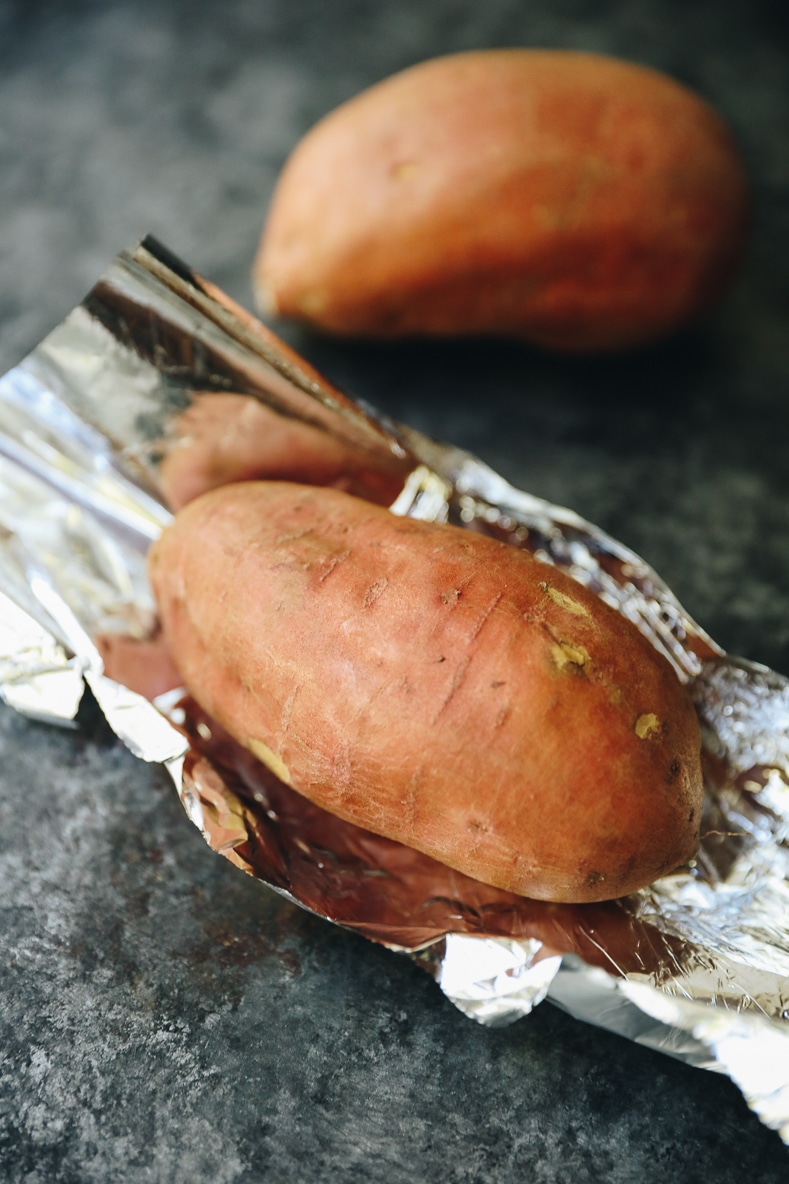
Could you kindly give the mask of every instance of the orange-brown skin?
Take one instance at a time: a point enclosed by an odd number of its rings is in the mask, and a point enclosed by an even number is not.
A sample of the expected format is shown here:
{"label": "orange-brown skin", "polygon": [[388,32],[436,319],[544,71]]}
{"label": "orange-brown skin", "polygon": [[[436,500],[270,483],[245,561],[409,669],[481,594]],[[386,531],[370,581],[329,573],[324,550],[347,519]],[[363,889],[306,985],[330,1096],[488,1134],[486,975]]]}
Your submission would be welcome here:
{"label": "orange-brown skin", "polygon": [[151,700],[182,685],[182,678],[174,663],[160,632],[150,638],[140,639],[124,633],[100,632],[93,637],[102,659],[104,674],[133,691]]}
{"label": "orange-brown skin", "polygon": [[259,479],[291,480],[309,484],[332,485],[383,505],[391,504],[402,489],[407,469],[394,456],[389,466],[378,456],[373,464],[365,452],[307,422],[278,413],[251,397],[240,394],[197,392],[191,405],[173,424],[173,434],[158,474],[161,491],[170,509],[177,510],[207,490],[232,482]]}
{"label": "orange-brown skin", "polygon": [[628,894],[692,857],[697,845],[701,806],[700,738],[693,706],[667,664],[633,626],[574,581],[512,547],[454,527],[403,519],[341,492],[276,483],[248,483],[216,489],[184,508],[151,551],[150,572],[167,642],[190,691],[210,715],[303,795],[342,818],[411,846],[479,880],[523,895],[557,901],[592,901]]}
{"label": "orange-brown skin", "polygon": [[743,254],[749,203],[744,171],[727,128],[711,108],[686,88],[654,70],[603,56],[570,51],[492,50],[436,58],[385,80],[330,113],[296,146],[277,185],[254,268],[258,304],[267,311],[303,319],[335,333],[372,335],[481,333],[511,335],[560,350],[605,350],[642,344],[683,325],[706,309],[725,289]]}

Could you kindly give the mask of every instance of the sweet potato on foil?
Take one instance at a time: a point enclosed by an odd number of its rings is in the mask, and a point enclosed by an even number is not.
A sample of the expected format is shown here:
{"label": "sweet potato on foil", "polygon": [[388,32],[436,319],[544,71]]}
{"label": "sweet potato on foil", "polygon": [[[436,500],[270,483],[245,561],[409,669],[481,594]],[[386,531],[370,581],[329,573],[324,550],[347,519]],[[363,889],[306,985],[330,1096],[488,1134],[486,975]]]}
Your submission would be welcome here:
{"label": "sweet potato on foil", "polygon": [[401,518],[343,492],[272,481],[233,484],[205,494],[180,511],[151,552],[150,573],[167,642],[191,694],[229,733],[303,795],[342,818],[413,847],[479,880],[525,896],[554,901],[595,901],[627,894],[691,859],[697,846],[702,790],[699,729],[693,706],[670,667],[635,627],[575,581],[515,548],[458,528]]}

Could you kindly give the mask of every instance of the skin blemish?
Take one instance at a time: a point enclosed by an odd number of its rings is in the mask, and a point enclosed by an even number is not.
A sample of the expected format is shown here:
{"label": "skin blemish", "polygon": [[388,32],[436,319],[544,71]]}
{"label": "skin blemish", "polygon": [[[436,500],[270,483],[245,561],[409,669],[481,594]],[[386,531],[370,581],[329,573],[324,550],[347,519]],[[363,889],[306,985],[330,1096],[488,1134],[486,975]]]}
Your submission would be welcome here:
{"label": "skin blemish", "polygon": [[586,673],[586,667],[591,664],[591,658],[585,647],[568,642],[558,642],[551,647],[551,657],[557,669],[567,671],[571,673]]}
{"label": "skin blemish", "polygon": [[384,577],[376,581],[369,585],[365,592],[363,603],[364,607],[368,608],[377,601],[385,590],[388,584],[388,580]]}
{"label": "skin blemish", "polygon": [[490,684],[492,689],[497,689],[505,685],[505,682],[501,680],[496,680]]}
{"label": "skin blemish", "polygon": [[599,884],[604,882],[606,878],[605,873],[598,871],[590,871],[586,877],[586,885],[591,888],[595,887]]}
{"label": "skin blemish", "polygon": [[323,583],[332,573],[338,565],[348,559],[351,552],[347,550],[331,557],[325,564],[319,578],[319,583]]}
{"label": "skin blemish", "polygon": [[441,599],[444,604],[451,605],[455,605],[461,597],[461,589],[454,588],[441,593]]}
{"label": "skin blemish", "polygon": [[283,734],[287,732],[290,725],[292,713],[298,694],[299,688],[297,686],[288,697],[283,706],[280,722],[281,730]]}
{"label": "skin blemish", "polygon": [[539,585],[541,591],[560,607],[575,616],[588,617],[589,613],[585,606],[563,592],[555,588],[548,583],[544,581]]}
{"label": "skin blemish", "polygon": [[657,716],[652,713],[643,713],[636,719],[634,730],[639,739],[648,739],[658,733],[662,730],[662,726]]}
{"label": "skin blemish", "polygon": [[470,640],[474,640],[479,634],[486,623],[502,599],[502,593],[498,593],[487,607],[476,624],[470,636]]}
{"label": "skin blemish", "polygon": [[393,166],[391,172],[394,179],[400,181],[407,181],[411,179],[419,173],[419,165],[413,161],[405,161],[397,163]]}
{"label": "skin blemish", "polygon": [[[274,541],[274,546],[279,547],[287,546],[291,543],[300,541],[312,534],[312,529],[308,527],[298,531],[291,531],[277,536]],[[297,506],[295,513],[300,507]]]}
{"label": "skin blemish", "polygon": [[281,757],[262,741],[253,737],[247,739],[246,746],[253,754],[260,761],[280,780],[288,785],[292,784],[289,770]]}
{"label": "skin blemish", "polygon": [[457,692],[463,684],[465,679],[470,661],[471,659],[467,658],[458,664],[453,673],[451,683],[445,696],[434,717],[433,722],[435,723],[453,699]]}
{"label": "skin blemish", "polygon": [[498,712],[495,722],[495,726],[497,729],[503,726],[511,712],[511,708],[507,705]]}
{"label": "skin blemish", "polygon": [[423,780],[423,765],[417,765],[408,781],[404,797],[401,801],[401,817],[408,828],[412,828],[417,817],[420,793]]}

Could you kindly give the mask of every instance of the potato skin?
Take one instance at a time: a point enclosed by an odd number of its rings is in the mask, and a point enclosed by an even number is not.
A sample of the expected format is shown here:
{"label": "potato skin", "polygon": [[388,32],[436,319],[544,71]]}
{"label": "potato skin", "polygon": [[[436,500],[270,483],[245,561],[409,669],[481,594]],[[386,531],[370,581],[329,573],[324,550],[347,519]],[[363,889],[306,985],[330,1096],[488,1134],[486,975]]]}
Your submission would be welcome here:
{"label": "potato skin", "polygon": [[340,491],[257,481],[212,490],[182,510],[151,551],[150,573],[166,640],[191,693],[209,714],[296,790],[343,819],[402,842],[486,883],[533,898],[572,902],[609,899],[633,891],[692,857],[697,846],[702,796],[699,729],[692,704],[668,665],[632,625],[570,578],[514,548],[458,528],[402,519]]}
{"label": "potato skin", "polygon": [[557,350],[606,350],[641,345],[677,328],[703,312],[725,289],[743,254],[749,206],[746,178],[729,133],[716,112],[687,89],[657,71],[604,56],[570,51],[492,50],[436,58],[388,78],[331,112],[305,136],[286,163],[273,198],[252,275],[262,310],[301,319],[335,333],[374,336],[472,334],[510,335]]}

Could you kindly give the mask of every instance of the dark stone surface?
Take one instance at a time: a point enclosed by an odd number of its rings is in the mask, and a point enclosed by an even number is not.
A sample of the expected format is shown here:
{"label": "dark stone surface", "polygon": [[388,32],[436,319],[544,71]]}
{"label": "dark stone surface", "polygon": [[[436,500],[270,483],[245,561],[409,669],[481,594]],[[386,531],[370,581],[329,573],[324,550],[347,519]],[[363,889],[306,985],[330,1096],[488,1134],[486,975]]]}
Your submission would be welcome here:
{"label": "dark stone surface", "polygon": [[[518,485],[573,507],[643,553],[673,586],[689,610],[725,647],[789,673],[789,36],[784,6],[776,1],[492,0],[478,7],[455,0],[403,0],[387,6],[353,0],[156,0],[53,3],[0,0],[0,370],[14,364],[82,297],[118,249],[151,232],[249,307],[249,269],[272,185],[286,154],[311,122],[342,99],[409,62],[455,49],[508,44],[569,46],[606,51],[654,64],[696,87],[727,116],[739,137],[756,192],[753,244],[744,276],[722,308],[687,336],[631,357],[586,362],[551,358],[509,344],[375,346],[339,344],[281,325],[287,338],[342,387],[429,432],[472,448]],[[490,1032],[464,1019],[413,964],[310,917],[265,891],[207,850],[161,770],[137,762],[120,747],[88,704],[75,731],[53,730],[0,710],[0,1178],[16,1184],[96,1182],[441,1181],[482,1182],[778,1182],[789,1175],[789,1151],[750,1114],[734,1085],[575,1022],[547,1005],[516,1026]]]}

